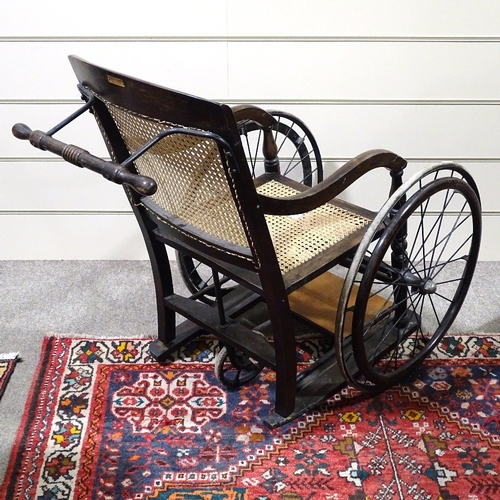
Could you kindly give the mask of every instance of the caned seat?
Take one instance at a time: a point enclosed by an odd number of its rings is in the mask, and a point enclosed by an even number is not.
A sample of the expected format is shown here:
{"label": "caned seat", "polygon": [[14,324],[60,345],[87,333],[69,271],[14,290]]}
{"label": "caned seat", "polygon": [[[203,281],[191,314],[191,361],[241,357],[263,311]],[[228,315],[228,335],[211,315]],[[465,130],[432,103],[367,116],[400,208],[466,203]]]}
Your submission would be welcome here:
{"label": "caned seat", "polygon": [[[363,230],[371,221],[370,214],[356,207],[345,204],[341,207],[339,202],[330,202],[308,212],[285,216],[279,215],[266,215],[266,221],[275,249],[280,269],[284,276],[292,271],[323,253],[332,253],[332,248],[355,233],[364,234]],[[292,196],[302,192],[290,185],[274,180],[261,184],[257,189],[258,193],[269,197],[284,198]]]}

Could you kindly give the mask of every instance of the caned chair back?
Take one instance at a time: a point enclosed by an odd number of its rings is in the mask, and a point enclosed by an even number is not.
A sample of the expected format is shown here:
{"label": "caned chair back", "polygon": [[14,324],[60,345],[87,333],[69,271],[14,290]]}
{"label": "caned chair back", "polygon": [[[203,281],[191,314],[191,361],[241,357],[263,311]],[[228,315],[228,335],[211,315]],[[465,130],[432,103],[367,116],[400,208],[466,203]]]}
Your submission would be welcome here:
{"label": "caned chair back", "polygon": [[[163,134],[162,138],[135,160],[132,169],[155,180],[158,186],[157,191],[145,205],[162,216],[162,222],[168,224],[197,244],[210,245],[224,252],[236,253],[255,264],[256,258],[252,243],[251,224],[246,216],[248,203],[258,207],[257,197],[241,145],[237,126],[231,110],[228,106],[212,102],[148,83],[92,65],[71,55],[70,61],[82,87],[96,98],[93,109],[114,161],[122,162],[130,155],[135,153],[151,140]],[[267,231],[263,214],[255,214],[261,225],[262,230]]]}

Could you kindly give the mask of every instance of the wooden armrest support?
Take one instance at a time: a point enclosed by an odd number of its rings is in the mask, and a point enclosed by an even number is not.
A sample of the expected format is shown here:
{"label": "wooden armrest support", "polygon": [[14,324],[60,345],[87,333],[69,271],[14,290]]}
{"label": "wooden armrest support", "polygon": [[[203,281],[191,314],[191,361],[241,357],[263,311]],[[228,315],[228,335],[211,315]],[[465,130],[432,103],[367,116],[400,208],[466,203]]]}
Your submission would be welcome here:
{"label": "wooden armrest support", "polygon": [[276,122],[276,119],[269,113],[261,108],[253,105],[248,105],[244,104],[231,107],[236,123],[245,120],[250,120],[254,121],[258,123],[265,128],[273,126]]}
{"label": "wooden armrest support", "polygon": [[357,156],[345,164],[334,173],[317,185],[305,191],[289,197],[277,198],[259,195],[259,199],[264,213],[278,215],[289,215],[307,212],[321,206],[334,198],[366,173],[376,168],[384,167],[392,171],[402,171],[407,165],[406,160],[387,150],[370,150]]}
{"label": "wooden armrest support", "polygon": [[279,173],[278,149],[275,140],[271,127],[277,123],[276,119],[268,112],[254,105],[238,105],[231,108],[236,122],[241,123],[247,121],[252,121],[257,123],[262,127],[263,133],[262,151],[265,159],[264,164],[266,172],[272,172]]}

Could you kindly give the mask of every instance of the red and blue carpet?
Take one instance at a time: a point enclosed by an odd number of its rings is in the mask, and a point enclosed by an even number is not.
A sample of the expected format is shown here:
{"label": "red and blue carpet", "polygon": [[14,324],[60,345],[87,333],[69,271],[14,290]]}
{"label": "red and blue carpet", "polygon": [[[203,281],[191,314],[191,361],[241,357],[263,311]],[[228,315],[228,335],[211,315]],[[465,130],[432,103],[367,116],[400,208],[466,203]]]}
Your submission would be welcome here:
{"label": "red and blue carpet", "polygon": [[[272,372],[263,371],[258,382],[232,393],[223,389],[213,375],[213,357],[206,343],[193,343],[175,362],[160,366],[149,359],[146,340],[122,340],[46,338],[42,356],[0,497],[6,500],[35,499],[39,500],[86,499],[172,500],[365,499],[500,499],[500,380],[499,337],[487,335],[445,337],[435,356],[406,383],[375,397],[365,397],[347,388],[318,411],[272,432],[262,425],[262,419],[272,408]],[[301,354],[306,358],[314,353],[314,345],[305,342]]]}

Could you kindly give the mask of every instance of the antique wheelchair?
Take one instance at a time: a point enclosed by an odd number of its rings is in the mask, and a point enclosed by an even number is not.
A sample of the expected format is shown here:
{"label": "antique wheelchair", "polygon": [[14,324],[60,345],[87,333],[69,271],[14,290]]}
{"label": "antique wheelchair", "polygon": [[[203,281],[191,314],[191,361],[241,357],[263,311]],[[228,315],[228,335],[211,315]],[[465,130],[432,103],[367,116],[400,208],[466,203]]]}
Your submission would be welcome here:
{"label": "antique wheelchair", "polygon": [[[213,335],[221,343],[215,362],[217,376],[230,389],[252,381],[265,366],[275,371],[274,411],[266,419],[267,426],[276,427],[319,405],[346,384],[367,392],[381,391],[406,378],[439,343],[458,314],[471,282],[478,256],[481,231],[481,210],[477,186],[468,172],[453,162],[425,168],[403,183],[404,159],[387,150],[372,150],[356,156],[324,180],[320,153],[312,134],[300,120],[286,113],[268,112],[253,106],[238,106],[234,108],[167,89],[96,66],[71,55],[84,106],[48,132],[34,131],[22,123],[13,126],[13,134],[76,165],[95,171],[123,186],[144,236],[154,276],[157,304],[158,338],[149,345],[152,357],[163,362],[176,350],[201,334]],[[87,110],[94,114],[112,158],[107,162],[74,145],[67,145],[51,136]],[[388,174],[388,198],[377,213],[339,199],[340,194],[368,172],[382,167]],[[326,340],[324,351],[306,367],[297,367],[296,333],[303,330]],[[186,297],[174,292],[167,246],[176,250],[179,267],[192,296]],[[186,319],[176,326],[176,312]]]}

